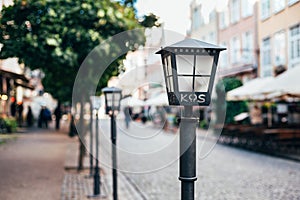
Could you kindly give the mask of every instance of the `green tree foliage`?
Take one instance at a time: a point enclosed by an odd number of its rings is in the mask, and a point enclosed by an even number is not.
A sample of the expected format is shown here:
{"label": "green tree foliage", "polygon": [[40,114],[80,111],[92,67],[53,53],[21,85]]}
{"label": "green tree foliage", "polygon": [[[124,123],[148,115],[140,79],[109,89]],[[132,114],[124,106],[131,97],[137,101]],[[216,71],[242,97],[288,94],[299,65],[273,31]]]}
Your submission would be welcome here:
{"label": "green tree foliage", "polygon": [[135,4],[137,0],[120,0],[120,2],[127,6],[132,7],[134,7],[134,3]]}
{"label": "green tree foliage", "polygon": [[222,84],[223,83],[226,94],[227,92],[239,87],[243,85],[241,81],[239,79],[235,78],[225,78],[221,80],[223,81],[221,82],[219,82],[217,86],[217,90],[221,90],[219,89],[221,88],[219,84]]}
{"label": "green tree foliage", "polygon": [[[105,0],[85,0],[81,1],[65,0],[15,0],[14,5],[4,8],[1,13],[0,29],[0,41],[3,45],[0,55],[1,59],[12,57],[19,57],[19,62],[32,69],[42,69],[46,76],[43,81],[46,91],[50,92],[54,97],[62,101],[71,101],[73,84],[79,67],[91,50],[111,36],[124,31],[144,27],[148,27],[154,25],[157,21],[139,22],[135,14],[133,6],[126,6],[135,1],[126,1],[125,4],[113,1]],[[125,58],[125,54],[112,63],[99,82],[99,88],[104,87],[107,83],[108,79],[113,75],[117,75],[121,59]],[[132,48],[144,44],[144,36],[132,36],[135,40],[137,44],[132,44]],[[108,52],[103,53],[102,56],[115,51],[119,48],[117,45],[112,45]]]}
{"label": "green tree foliage", "polygon": [[[244,101],[227,101],[225,106],[222,102],[225,102],[226,98],[226,94],[227,92],[243,85],[241,81],[239,79],[235,78],[224,78],[218,82],[216,86],[217,100],[217,105],[216,109],[218,114],[217,115],[217,116],[221,116],[221,112],[222,113],[226,112],[225,123],[227,124],[231,123],[235,123],[234,119],[234,115],[235,116],[243,112],[248,112],[248,107],[246,102]],[[220,122],[220,119],[217,119],[217,122]]]}
{"label": "green tree foliage", "polygon": [[151,13],[147,15],[144,15],[141,22],[141,24],[142,26],[147,27],[160,26],[160,24],[158,22],[158,17],[152,13]]}

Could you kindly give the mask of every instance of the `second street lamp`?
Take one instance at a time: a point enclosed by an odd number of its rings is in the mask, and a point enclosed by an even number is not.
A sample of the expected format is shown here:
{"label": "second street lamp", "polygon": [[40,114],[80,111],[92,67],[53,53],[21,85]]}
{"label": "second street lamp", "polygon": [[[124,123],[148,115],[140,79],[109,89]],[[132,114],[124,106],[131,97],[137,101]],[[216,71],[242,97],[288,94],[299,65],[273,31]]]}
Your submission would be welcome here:
{"label": "second street lamp", "polygon": [[225,50],[225,48],[197,40],[191,39],[187,39],[161,49],[157,54],[161,54],[161,57],[169,104],[179,106],[184,106],[183,116],[181,117],[180,134],[180,150],[179,179],[181,182],[181,200],[194,200],[194,183],[197,179],[196,174],[196,126],[199,119],[193,116],[193,106],[208,106],[211,101],[211,95],[220,51]]}
{"label": "second street lamp", "polygon": [[[101,104],[101,98],[98,96],[91,96],[90,99],[91,105],[93,109],[93,112],[95,109],[96,113],[95,116],[96,120],[95,125],[95,140],[96,156],[96,160],[94,176],[94,195],[96,196],[100,195],[101,190],[100,192],[101,179],[99,167],[99,135],[98,116],[98,112],[100,108]],[[93,139],[92,124],[91,122],[90,139],[90,174],[92,174],[93,160],[92,154],[93,150]],[[93,113],[92,111],[91,115],[92,121],[93,119]]]}
{"label": "second street lamp", "polygon": [[116,121],[115,117],[116,113],[120,111],[120,103],[122,96],[122,90],[118,88],[112,87],[107,87],[101,90],[104,94],[105,98],[105,111],[111,118],[111,131],[112,151],[112,166],[113,186],[113,200],[117,200],[118,199],[117,178],[117,163],[116,142],[117,138],[116,125]]}

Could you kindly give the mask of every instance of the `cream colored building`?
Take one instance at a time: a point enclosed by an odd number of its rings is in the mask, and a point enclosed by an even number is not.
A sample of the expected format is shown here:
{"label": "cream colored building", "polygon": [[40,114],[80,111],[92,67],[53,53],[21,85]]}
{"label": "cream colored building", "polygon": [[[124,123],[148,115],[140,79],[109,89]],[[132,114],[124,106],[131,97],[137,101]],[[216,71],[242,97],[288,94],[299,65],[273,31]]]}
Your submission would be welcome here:
{"label": "cream colored building", "polygon": [[219,63],[219,68],[221,77],[238,77],[244,82],[254,78],[257,76],[257,68],[259,63],[257,35],[257,14],[258,16],[257,7],[257,2],[250,0],[229,0],[227,6],[220,11],[218,15],[218,41],[220,45],[227,47],[227,51],[221,55]]}
{"label": "cream colored building", "polygon": [[204,10],[203,4],[199,3],[199,1],[195,0],[193,0],[190,5],[191,21],[191,27],[188,36],[194,39],[196,39],[204,41],[210,43],[217,44],[218,40],[217,21],[217,13],[215,9],[211,10]]}
{"label": "cream colored building", "polygon": [[193,0],[191,4],[191,27],[189,35],[190,37],[208,42],[224,46],[228,49],[221,53],[218,65],[219,77],[239,77],[244,82],[256,77],[257,75],[257,68],[259,63],[257,35],[258,32],[257,27],[257,2],[252,0],[239,0],[217,1],[211,1],[205,0],[201,1]]}
{"label": "cream colored building", "polygon": [[259,2],[258,39],[260,47],[260,63],[259,74],[261,77],[276,76],[283,68],[288,69],[300,65],[300,0],[260,0]]}

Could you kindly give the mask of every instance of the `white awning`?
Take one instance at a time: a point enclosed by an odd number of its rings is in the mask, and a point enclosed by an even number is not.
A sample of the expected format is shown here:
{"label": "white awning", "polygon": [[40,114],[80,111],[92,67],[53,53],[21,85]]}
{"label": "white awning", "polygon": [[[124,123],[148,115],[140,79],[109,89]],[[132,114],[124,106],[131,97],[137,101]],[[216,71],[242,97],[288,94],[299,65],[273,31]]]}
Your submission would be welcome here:
{"label": "white awning", "polygon": [[150,105],[155,106],[160,106],[169,105],[167,94],[168,93],[162,93],[157,96],[149,99],[146,102],[145,101],[146,105],[152,106]]}
{"label": "white awning", "polygon": [[121,106],[132,106],[130,107],[139,106],[144,106],[145,104],[145,102],[137,98],[130,96],[132,97],[128,97],[121,100]]}
{"label": "white awning", "polygon": [[289,69],[275,78],[274,79],[273,81],[268,84],[268,87],[261,88],[259,91],[259,94],[269,95],[271,97],[281,96],[285,95],[296,96],[300,97],[300,77],[299,79],[300,71],[300,66],[299,66]]}
{"label": "white awning", "polygon": [[229,101],[249,100],[263,100],[264,96],[258,95],[260,94],[259,91],[264,88],[269,87],[270,83],[275,79],[272,77],[268,77],[264,78],[257,78],[245,83],[244,85],[228,92],[226,98]]}

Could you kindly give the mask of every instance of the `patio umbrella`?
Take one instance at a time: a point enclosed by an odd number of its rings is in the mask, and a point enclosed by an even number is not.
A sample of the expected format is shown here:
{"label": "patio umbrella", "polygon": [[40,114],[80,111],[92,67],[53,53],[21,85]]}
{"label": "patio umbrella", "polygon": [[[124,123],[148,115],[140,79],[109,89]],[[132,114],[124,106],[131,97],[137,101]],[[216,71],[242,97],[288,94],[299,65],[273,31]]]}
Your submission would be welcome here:
{"label": "patio umbrella", "polygon": [[269,87],[270,83],[271,82],[272,82],[274,78],[272,77],[267,77],[265,78],[257,78],[245,83],[243,86],[239,87],[228,92],[226,98],[228,101],[232,101],[251,100],[263,100],[264,96],[258,94],[260,90],[264,88]]}
{"label": "patio umbrella", "polygon": [[258,95],[265,95],[270,99],[286,95],[296,97],[300,97],[300,86],[299,88],[300,81],[299,77],[300,71],[300,66],[297,66],[286,71],[278,76],[274,78],[274,80],[269,83],[267,87],[260,88],[258,91]]}
{"label": "patio umbrella", "polygon": [[130,107],[139,106],[144,106],[145,104],[145,102],[137,98],[131,96],[126,98],[125,98],[121,100],[121,106],[132,106]]}
{"label": "patio umbrella", "polygon": [[162,93],[157,96],[149,99],[145,102],[146,105],[159,106],[169,105],[168,100],[168,98],[166,93]]}

